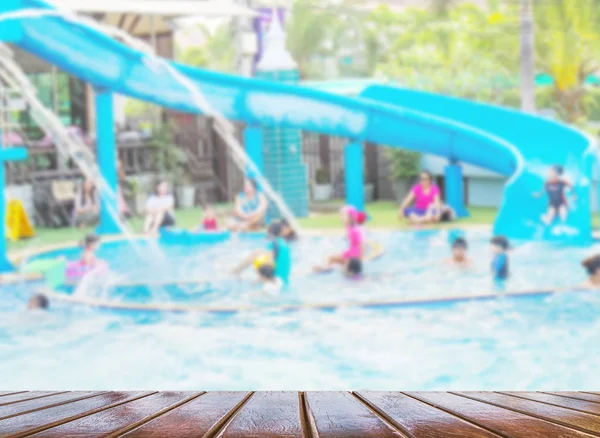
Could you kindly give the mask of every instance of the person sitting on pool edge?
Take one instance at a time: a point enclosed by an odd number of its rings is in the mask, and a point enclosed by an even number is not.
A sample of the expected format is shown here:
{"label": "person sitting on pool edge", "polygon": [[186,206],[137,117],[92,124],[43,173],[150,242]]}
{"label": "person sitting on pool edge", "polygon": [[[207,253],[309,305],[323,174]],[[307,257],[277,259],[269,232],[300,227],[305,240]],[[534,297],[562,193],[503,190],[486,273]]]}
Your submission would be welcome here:
{"label": "person sitting on pool edge", "polygon": [[174,205],[174,198],[169,189],[169,184],[165,181],[161,180],[156,185],[154,194],[149,197],[147,203],[147,213],[144,226],[144,232],[147,234],[155,234],[161,228],[175,226]]}
{"label": "person sitting on pool edge", "polygon": [[584,287],[597,289],[600,288],[600,254],[589,257],[585,259],[581,262],[582,266],[586,269],[588,276],[588,280],[584,283]]}
{"label": "person sitting on pool edge", "polygon": [[[417,224],[436,223],[440,221],[442,212],[441,207],[440,189],[433,181],[432,173],[424,169],[420,174],[419,183],[413,186],[411,190],[402,203],[400,207],[400,217],[406,219],[413,224]],[[414,207],[409,206],[414,202]]]}
{"label": "person sitting on pool edge", "polygon": [[493,256],[491,264],[491,268],[495,283],[496,281],[501,283],[508,279],[509,275],[509,261],[507,253],[510,248],[509,240],[503,236],[495,236],[490,241],[491,249]]}
{"label": "person sitting on pool edge", "polygon": [[263,226],[266,212],[268,207],[268,203],[266,197],[258,189],[258,184],[256,180],[252,178],[247,178],[244,182],[244,190],[236,196],[233,217],[229,227],[230,230],[236,232],[242,232],[258,230]]}
{"label": "person sitting on pool edge", "polygon": [[212,232],[219,231],[219,226],[217,217],[213,207],[209,204],[204,205],[203,214],[202,225],[199,231],[208,231]]}
{"label": "person sitting on pool edge", "polygon": [[291,271],[291,256],[290,249],[285,239],[281,237],[282,228],[279,223],[274,223],[269,226],[267,233],[267,237],[270,241],[265,250],[259,250],[254,252],[241,263],[238,267],[233,270],[234,274],[238,275],[248,267],[254,264],[259,276],[259,281],[265,285],[271,291],[278,291],[283,287],[288,285]]}
{"label": "person sitting on pool edge", "polygon": [[465,238],[461,237],[457,237],[452,243],[451,248],[451,257],[445,260],[446,263],[457,267],[466,268],[472,266],[472,260],[468,257],[467,252],[468,248],[468,244]]}

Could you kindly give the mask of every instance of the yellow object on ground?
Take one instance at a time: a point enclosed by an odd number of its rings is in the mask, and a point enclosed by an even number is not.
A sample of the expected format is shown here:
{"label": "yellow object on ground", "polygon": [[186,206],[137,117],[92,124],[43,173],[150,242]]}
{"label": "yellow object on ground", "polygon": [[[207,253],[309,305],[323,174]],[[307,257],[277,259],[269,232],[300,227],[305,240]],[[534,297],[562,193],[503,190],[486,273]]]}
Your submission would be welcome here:
{"label": "yellow object on ground", "polygon": [[29,238],[35,235],[34,229],[21,201],[15,200],[8,201],[6,220],[7,236],[10,240],[15,241],[24,238]]}

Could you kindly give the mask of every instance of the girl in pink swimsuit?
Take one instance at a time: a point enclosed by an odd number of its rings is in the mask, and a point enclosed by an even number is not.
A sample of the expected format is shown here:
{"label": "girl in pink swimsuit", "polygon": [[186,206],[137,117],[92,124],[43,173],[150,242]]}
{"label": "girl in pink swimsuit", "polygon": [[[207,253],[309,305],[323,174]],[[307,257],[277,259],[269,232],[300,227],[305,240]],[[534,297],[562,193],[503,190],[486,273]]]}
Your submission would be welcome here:
{"label": "girl in pink swimsuit", "polygon": [[88,273],[97,269],[104,269],[107,267],[106,262],[97,258],[95,253],[99,245],[99,239],[96,235],[90,234],[85,237],[82,244],[83,248],[82,256],[80,260],[69,262],[66,268],[66,278],[71,282],[79,280]]}
{"label": "girl in pink swimsuit", "polygon": [[[341,211],[342,219],[346,227],[346,232],[349,245],[349,248],[341,254],[331,255],[323,266],[316,266],[312,269],[316,272],[329,272],[337,265],[345,267],[345,271],[352,272],[356,272],[356,266],[360,265],[363,256],[364,234],[361,226],[366,220],[366,215],[355,208],[351,206],[345,206]],[[353,269],[347,269],[350,264]]]}

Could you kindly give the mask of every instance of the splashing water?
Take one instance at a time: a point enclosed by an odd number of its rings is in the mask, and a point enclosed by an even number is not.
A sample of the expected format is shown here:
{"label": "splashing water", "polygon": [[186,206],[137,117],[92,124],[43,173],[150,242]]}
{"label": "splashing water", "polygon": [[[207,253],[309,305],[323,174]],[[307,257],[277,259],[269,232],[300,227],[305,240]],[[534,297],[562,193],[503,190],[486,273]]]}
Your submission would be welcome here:
{"label": "splashing water", "polygon": [[86,26],[111,37],[121,39],[125,44],[142,53],[147,57],[142,62],[147,62],[147,66],[164,70],[190,93],[198,111],[214,119],[214,126],[217,132],[228,146],[234,160],[241,170],[249,169],[269,199],[275,203],[283,217],[288,220],[292,227],[300,232],[299,226],[294,215],[281,197],[271,186],[253,162],[246,154],[243,147],[235,136],[235,127],[221,114],[214,110],[204,96],[190,80],[176,69],[167,61],[157,56],[149,45],[122,30],[75,14],[67,10],[60,9],[50,1],[47,2],[57,9],[53,10],[27,9],[0,14],[0,22],[10,20],[55,17],[62,18],[72,23]]}

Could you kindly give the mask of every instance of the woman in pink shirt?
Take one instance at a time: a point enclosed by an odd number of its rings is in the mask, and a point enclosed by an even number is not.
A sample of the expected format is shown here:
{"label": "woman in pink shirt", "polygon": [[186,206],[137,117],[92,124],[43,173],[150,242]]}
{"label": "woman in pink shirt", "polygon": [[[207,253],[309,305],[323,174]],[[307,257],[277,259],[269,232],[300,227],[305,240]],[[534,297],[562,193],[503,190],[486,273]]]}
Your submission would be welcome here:
{"label": "woman in pink shirt", "polygon": [[[416,224],[440,222],[441,212],[441,207],[440,190],[438,186],[433,183],[432,174],[428,171],[422,171],[419,178],[420,182],[413,187],[400,206],[400,216],[407,219],[411,223]],[[414,206],[410,207],[409,206],[414,202]]]}

